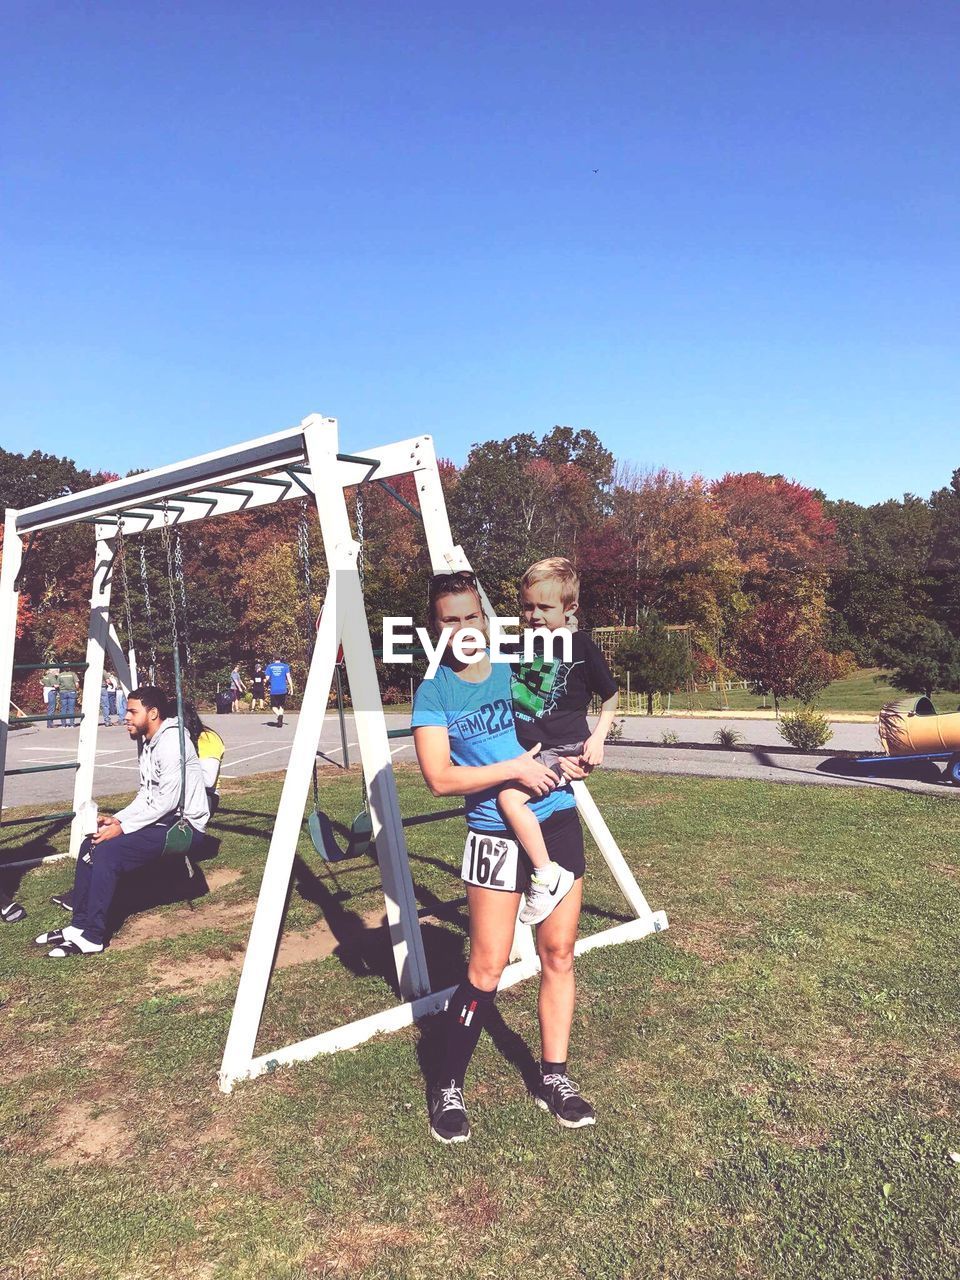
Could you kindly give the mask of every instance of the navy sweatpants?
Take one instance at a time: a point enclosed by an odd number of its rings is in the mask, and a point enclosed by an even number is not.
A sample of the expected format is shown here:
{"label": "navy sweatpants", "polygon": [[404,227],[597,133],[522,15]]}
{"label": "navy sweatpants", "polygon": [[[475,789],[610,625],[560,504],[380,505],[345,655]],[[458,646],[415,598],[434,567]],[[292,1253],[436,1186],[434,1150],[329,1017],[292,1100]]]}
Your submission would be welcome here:
{"label": "navy sweatpants", "polygon": [[168,828],[166,824],[154,824],[132,833],[126,833],[94,846],[88,837],[82,842],[76,867],[73,895],[73,923],[91,943],[102,944],[106,941],[106,921],[119,876],[159,859],[163,853],[164,842]]}

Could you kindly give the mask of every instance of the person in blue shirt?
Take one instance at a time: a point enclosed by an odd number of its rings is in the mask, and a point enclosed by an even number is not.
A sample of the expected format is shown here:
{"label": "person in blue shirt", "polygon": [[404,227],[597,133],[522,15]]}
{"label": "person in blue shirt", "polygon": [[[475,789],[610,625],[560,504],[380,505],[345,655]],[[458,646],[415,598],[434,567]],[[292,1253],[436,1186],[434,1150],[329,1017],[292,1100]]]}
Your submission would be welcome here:
{"label": "person in blue shirt", "polygon": [[294,688],[290,666],[278,657],[274,657],[273,661],[267,665],[264,671],[269,687],[271,708],[275,714],[278,728],[282,728],[283,724],[286,696],[294,692]]}
{"label": "person in blue shirt", "polygon": [[[573,873],[575,883],[561,903],[537,926],[536,943],[541,965],[539,1012],[542,1056],[540,1083],[534,1100],[567,1128],[594,1124],[596,1113],[567,1074],[567,1055],[575,1001],[573,954],[581,908],[584,850],[582,830],[569,787],[558,788],[558,774],[536,759],[540,743],[523,752],[515,734],[510,665],[491,662],[482,637],[472,651],[485,650],[477,663],[459,662],[449,644],[441,667],[415,691],[412,721],[417,758],[425,780],[434,796],[465,795],[468,830],[462,866],[470,918],[470,948],[467,976],[451,997],[446,1011],[440,1069],[430,1088],[430,1128],[433,1138],[445,1143],[465,1141],[471,1135],[463,1097],[464,1077],[481,1031],[491,1015],[501,975],[509,960],[521,896],[529,888],[532,864],[503,821],[496,802],[500,787],[519,785],[531,793],[530,811],[537,816],[550,858]],[[474,574],[462,573],[435,575],[429,588],[430,624],[437,631],[448,626],[455,634],[473,628],[485,635],[486,621]],[[560,767],[568,778],[586,776],[578,761],[565,759]],[[463,653],[469,653],[469,640],[465,636]]]}

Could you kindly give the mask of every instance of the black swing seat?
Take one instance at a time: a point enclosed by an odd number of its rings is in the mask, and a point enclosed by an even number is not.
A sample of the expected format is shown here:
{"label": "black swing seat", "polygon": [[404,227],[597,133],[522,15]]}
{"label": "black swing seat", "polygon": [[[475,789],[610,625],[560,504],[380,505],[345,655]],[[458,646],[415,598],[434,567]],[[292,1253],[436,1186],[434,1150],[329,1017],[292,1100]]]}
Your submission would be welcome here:
{"label": "black swing seat", "polygon": [[365,812],[358,814],[351,825],[346,847],[341,848],[337,840],[337,836],[330,818],[319,809],[315,809],[308,817],[308,828],[315,850],[324,861],[330,863],[337,863],[370,855],[372,844],[372,826],[369,814]]}

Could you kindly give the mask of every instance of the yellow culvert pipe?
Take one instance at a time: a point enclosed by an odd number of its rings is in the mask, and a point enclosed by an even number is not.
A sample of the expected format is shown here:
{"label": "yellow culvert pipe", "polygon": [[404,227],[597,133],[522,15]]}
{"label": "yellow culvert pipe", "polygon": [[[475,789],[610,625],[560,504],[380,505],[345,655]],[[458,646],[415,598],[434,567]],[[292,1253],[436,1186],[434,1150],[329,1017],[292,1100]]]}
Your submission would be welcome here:
{"label": "yellow culvert pipe", "polygon": [[885,704],[878,716],[878,730],[881,742],[887,754],[891,756],[911,754],[932,754],[946,752],[960,752],[960,711],[946,714],[938,714],[931,700],[925,696],[902,699]]}

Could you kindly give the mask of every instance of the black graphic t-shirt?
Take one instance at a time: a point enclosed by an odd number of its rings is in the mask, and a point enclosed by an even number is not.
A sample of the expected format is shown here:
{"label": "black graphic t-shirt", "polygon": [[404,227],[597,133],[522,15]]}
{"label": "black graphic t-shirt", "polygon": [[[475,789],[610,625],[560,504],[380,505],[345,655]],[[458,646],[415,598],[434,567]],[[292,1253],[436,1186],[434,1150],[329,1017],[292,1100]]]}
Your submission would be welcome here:
{"label": "black graphic t-shirt", "polygon": [[560,660],[546,662],[542,655],[542,641],[539,646],[540,652],[531,663],[514,663],[512,686],[517,737],[525,750],[540,742],[546,748],[585,741],[590,731],[585,713],[594,694],[606,701],[619,688],[601,652],[587,634],[579,631],[572,634],[572,660],[569,664]]}

